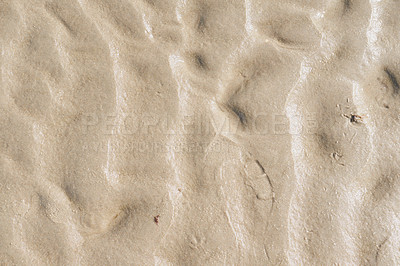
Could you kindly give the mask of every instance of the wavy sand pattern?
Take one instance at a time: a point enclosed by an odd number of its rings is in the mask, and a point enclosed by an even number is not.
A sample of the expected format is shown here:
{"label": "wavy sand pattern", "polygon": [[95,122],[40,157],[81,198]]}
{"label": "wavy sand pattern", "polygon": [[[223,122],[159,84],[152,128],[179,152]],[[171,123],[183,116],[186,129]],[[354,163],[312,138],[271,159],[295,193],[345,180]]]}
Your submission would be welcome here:
{"label": "wavy sand pattern", "polygon": [[400,2],[393,0],[337,0],[333,1],[303,0],[268,1],[264,0],[16,0],[0,2],[1,73],[0,108],[0,200],[0,265],[396,265],[400,263],[399,167],[400,99],[399,22]]}

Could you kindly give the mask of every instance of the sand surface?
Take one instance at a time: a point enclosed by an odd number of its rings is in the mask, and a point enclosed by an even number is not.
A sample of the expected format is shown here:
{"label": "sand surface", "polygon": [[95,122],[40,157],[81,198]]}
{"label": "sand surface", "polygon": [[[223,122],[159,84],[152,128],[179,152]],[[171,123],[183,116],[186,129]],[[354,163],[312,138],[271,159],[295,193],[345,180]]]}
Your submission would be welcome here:
{"label": "sand surface", "polygon": [[400,265],[400,144],[400,1],[390,0],[24,0],[0,0],[0,209],[0,265]]}

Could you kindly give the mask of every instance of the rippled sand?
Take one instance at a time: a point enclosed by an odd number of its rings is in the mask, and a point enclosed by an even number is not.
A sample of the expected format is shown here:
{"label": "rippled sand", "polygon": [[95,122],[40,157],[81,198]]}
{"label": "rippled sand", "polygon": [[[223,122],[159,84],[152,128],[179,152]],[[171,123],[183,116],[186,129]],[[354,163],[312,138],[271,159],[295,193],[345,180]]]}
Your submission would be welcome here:
{"label": "rippled sand", "polygon": [[1,265],[366,265],[400,265],[400,183],[399,179],[400,89],[400,2],[392,0],[286,0],[282,1],[242,0],[0,0],[1,79],[0,102],[0,259]]}

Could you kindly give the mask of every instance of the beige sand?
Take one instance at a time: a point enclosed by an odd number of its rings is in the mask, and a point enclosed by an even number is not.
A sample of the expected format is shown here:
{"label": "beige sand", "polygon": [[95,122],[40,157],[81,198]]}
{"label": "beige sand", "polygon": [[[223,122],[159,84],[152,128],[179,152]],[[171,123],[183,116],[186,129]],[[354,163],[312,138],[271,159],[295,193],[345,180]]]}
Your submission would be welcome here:
{"label": "beige sand", "polygon": [[1,72],[0,109],[0,259],[1,265],[374,265],[400,265],[399,133],[400,89],[400,2],[393,0],[202,0],[1,0],[0,4]]}

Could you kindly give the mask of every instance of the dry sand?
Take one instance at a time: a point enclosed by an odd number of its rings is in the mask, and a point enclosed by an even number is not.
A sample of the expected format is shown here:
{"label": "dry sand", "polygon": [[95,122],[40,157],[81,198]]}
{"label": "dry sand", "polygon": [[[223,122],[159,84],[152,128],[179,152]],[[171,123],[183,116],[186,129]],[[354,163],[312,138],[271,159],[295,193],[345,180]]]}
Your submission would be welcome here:
{"label": "dry sand", "polygon": [[0,265],[396,265],[400,264],[400,183],[399,179],[400,89],[400,1],[390,0],[270,0],[1,0],[0,5],[1,74],[0,105]]}

